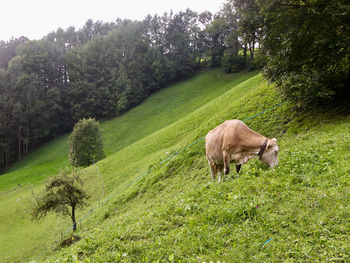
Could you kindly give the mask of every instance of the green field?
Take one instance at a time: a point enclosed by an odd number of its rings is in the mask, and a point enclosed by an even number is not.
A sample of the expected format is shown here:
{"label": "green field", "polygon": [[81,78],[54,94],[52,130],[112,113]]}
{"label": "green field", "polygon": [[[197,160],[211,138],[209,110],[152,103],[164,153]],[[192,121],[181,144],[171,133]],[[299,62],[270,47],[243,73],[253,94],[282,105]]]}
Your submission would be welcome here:
{"label": "green field", "polygon": [[[60,250],[57,245],[60,240],[60,234],[69,228],[69,220],[51,216],[38,223],[33,224],[29,217],[32,199],[32,184],[34,193],[42,189],[45,179],[67,166],[67,136],[60,137],[39,149],[16,164],[4,175],[0,177],[0,262],[38,261],[57,262],[275,262],[346,262],[350,260],[350,240],[348,233],[350,226],[350,178],[350,119],[349,110],[343,108],[324,113],[298,114],[288,103],[247,121],[248,126],[265,135],[277,138],[280,149],[280,165],[274,170],[268,169],[255,159],[242,167],[240,175],[232,174],[226,176],[222,185],[211,181],[205,157],[203,141],[199,141],[160,167],[154,166],[176,151],[204,136],[210,130],[227,119],[245,119],[282,102],[278,94],[257,72],[226,75],[217,70],[198,73],[194,78],[174,85],[151,96],[141,104],[119,118],[102,121],[102,127],[107,157],[95,166],[79,171],[86,180],[86,188],[93,197],[89,208],[78,213],[79,218],[99,203],[99,198],[107,201],[82,221],[77,233],[82,239],[71,247]],[[155,170],[131,185],[129,184],[153,166]]]}

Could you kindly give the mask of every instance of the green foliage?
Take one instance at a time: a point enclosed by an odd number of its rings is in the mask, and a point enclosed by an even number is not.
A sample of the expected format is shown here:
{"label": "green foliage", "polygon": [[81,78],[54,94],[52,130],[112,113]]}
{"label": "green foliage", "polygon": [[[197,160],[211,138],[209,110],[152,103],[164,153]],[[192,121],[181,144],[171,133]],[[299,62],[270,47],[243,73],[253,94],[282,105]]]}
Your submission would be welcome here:
{"label": "green foliage", "polygon": [[248,71],[255,70],[262,70],[264,66],[265,66],[267,62],[266,61],[266,57],[256,50],[255,53],[254,58],[253,60],[249,59],[246,66]]}
{"label": "green foliage", "polygon": [[267,64],[264,70],[264,74],[269,80],[277,85],[284,96],[306,106],[311,106],[327,104],[349,97],[349,76],[350,68],[349,59],[350,49],[348,43],[350,36],[349,23],[350,7],[348,2],[335,0],[299,1],[258,1],[266,22],[266,37],[263,43],[263,51],[267,58]]}
{"label": "green foliage", "polygon": [[226,51],[222,61],[222,67],[226,73],[234,72],[238,72],[244,69],[245,67],[245,59],[241,56],[237,54],[238,55],[234,55],[232,51],[228,50],[230,51]]}
{"label": "green foliage", "polygon": [[77,123],[74,127],[73,131],[69,137],[69,161],[73,167],[88,166],[104,158],[105,157],[104,153],[103,148],[102,136],[99,123],[94,119],[86,119],[84,118]]}
{"label": "green foliage", "polygon": [[161,17],[148,17],[142,21],[118,20],[114,23],[93,22],[90,18],[78,32],[72,26],[66,30],[59,29],[36,41],[30,41],[26,38],[0,43],[0,65],[1,69],[0,80],[0,108],[3,113],[0,117],[0,167],[5,167],[45,141],[71,129],[76,121],[88,117],[101,118],[118,116],[138,104],[153,92],[164,87],[170,83],[192,76],[198,67],[208,45],[203,29],[200,25],[198,14],[190,10],[176,14],[165,14]]}
{"label": "green foliage", "polygon": [[255,51],[256,44],[262,39],[264,34],[263,29],[263,17],[261,16],[259,8],[255,0],[228,0],[224,7],[224,11],[233,13],[234,17],[233,23],[235,24],[235,28],[236,34],[240,37],[242,46],[244,51],[244,56],[246,59],[247,52],[249,49],[251,61],[254,59]]}
{"label": "green foliage", "polygon": [[66,118],[66,111],[62,104],[62,89],[65,85],[62,76],[65,67],[64,62],[64,51],[56,44],[43,40],[38,41],[28,41],[18,46],[16,56],[9,61],[7,69],[1,77],[3,86],[0,90],[1,95],[4,99],[0,101],[0,106],[5,114],[0,120],[1,123],[0,128],[3,135],[3,143],[0,147],[4,152],[0,161],[3,166],[7,166],[14,160],[20,160],[23,154],[27,154],[31,149],[39,144],[44,139],[66,130],[70,125]]}
{"label": "green foliage", "polygon": [[221,65],[222,58],[224,54],[225,47],[224,46],[225,39],[227,35],[227,30],[226,30],[228,25],[225,21],[225,18],[222,16],[216,16],[211,23],[207,26],[206,31],[207,34],[210,39],[210,49],[209,54],[211,58],[211,65],[212,67],[216,67]]}
{"label": "green foliage", "polygon": [[75,209],[86,205],[86,199],[88,199],[88,196],[84,190],[77,185],[82,184],[81,179],[76,175],[70,175],[63,173],[50,179],[46,186],[44,193],[38,198],[35,195],[36,202],[32,211],[32,216],[33,220],[39,220],[46,216],[48,212],[53,212],[57,214],[67,215],[71,217],[73,225],[73,231],[76,231],[76,226]]}

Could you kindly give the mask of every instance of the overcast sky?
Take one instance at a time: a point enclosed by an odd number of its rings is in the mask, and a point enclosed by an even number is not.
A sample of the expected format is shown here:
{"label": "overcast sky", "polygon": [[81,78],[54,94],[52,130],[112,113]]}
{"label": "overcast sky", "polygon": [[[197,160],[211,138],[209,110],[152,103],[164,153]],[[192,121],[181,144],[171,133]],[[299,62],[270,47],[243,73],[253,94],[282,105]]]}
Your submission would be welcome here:
{"label": "overcast sky", "polygon": [[5,0],[1,2],[0,27],[0,40],[8,41],[12,37],[17,38],[23,35],[31,39],[39,39],[52,31],[54,31],[60,27],[65,29],[72,25],[77,29],[82,27],[87,20],[91,17],[94,21],[101,20],[104,22],[110,22],[115,21],[118,17],[123,19],[126,18],[134,20],[141,20],[148,14],[162,14],[171,10],[175,12],[181,11],[189,8],[196,12],[209,11],[215,14],[226,0],[161,0],[122,0],[56,0]]}

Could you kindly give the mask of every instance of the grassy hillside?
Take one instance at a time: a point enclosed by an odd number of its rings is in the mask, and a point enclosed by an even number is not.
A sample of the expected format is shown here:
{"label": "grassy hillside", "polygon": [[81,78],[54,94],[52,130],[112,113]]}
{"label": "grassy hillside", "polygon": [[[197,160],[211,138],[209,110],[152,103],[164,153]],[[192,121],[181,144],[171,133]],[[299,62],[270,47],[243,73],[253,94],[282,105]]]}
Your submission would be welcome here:
{"label": "grassy hillside", "polygon": [[[199,73],[189,80],[178,83],[160,91],[151,96],[140,105],[132,109],[126,114],[111,120],[102,121],[101,127],[103,132],[106,156],[118,151],[128,145],[158,130],[188,114],[199,107],[230,89],[235,85],[257,74],[257,72],[231,74],[227,75],[218,70],[212,70]],[[68,136],[64,135],[48,143],[12,166],[5,174],[0,176],[0,192],[12,189],[18,185],[29,185],[39,183],[48,177],[57,173],[69,165],[68,160],[68,147],[67,140]]]}
{"label": "grassy hillside", "polygon": [[[30,207],[30,191],[22,189],[3,193],[0,203],[1,211],[13,211],[0,215],[0,222],[12,222],[10,228],[1,224],[0,232],[5,234],[5,239],[0,235],[0,261],[18,261],[23,259],[52,262],[142,262],[202,262],[206,261],[237,262],[289,262],[348,261],[350,239],[347,234],[350,227],[349,207],[350,137],[350,115],[347,109],[340,115],[339,110],[329,113],[319,113],[299,116],[286,104],[246,122],[249,126],[264,135],[277,138],[280,149],[280,165],[274,170],[268,169],[255,159],[242,167],[240,175],[230,174],[221,185],[211,181],[205,157],[203,140],[194,144],[161,167],[156,166],[152,172],[127,188],[127,186],[151,167],[171,154],[205,135],[208,131],[226,119],[238,118],[245,119],[280,102],[278,94],[258,75],[225,76],[227,81],[214,88],[202,88],[206,82],[219,83],[213,76],[223,76],[219,71],[210,71],[186,82],[197,97],[184,95],[188,89],[181,91],[182,83],[154,95],[137,108],[122,117],[102,124],[106,142],[110,141],[109,156],[96,165],[80,171],[86,181],[86,186],[92,196],[91,207],[96,205],[101,194],[103,200],[109,200],[82,221],[82,228],[76,233],[84,238],[71,247],[56,251],[59,231],[67,229],[70,221],[51,217],[35,225],[30,224],[27,213]],[[167,98],[166,104],[147,118],[147,110],[151,111]],[[177,89],[183,97],[176,103],[171,91]],[[21,216],[11,221],[10,217],[17,213]],[[119,134],[119,139],[113,138],[111,134]],[[18,252],[19,243],[23,249]],[[114,121],[121,126],[112,125]],[[190,81],[199,81],[195,85]],[[126,125],[131,128],[123,130]]]}
{"label": "grassy hillside", "polygon": [[[350,225],[349,218],[349,165],[344,166],[344,160],[349,160],[349,150],[347,145],[342,144],[344,129],[348,128],[349,118],[325,125],[322,129],[311,129],[306,135],[296,136],[287,136],[280,144],[282,150],[280,166],[275,171],[267,170],[256,161],[246,166],[239,178],[233,175],[227,177],[224,183],[219,185],[210,181],[206,164],[201,147],[194,149],[148,178],[109,206],[104,215],[109,217],[88,232],[83,232],[84,239],[70,248],[47,260],[52,262],[57,257],[64,262],[73,262],[78,259],[84,262],[111,262],[115,261],[134,262],[194,262],[200,261],[242,262],[349,262],[349,241],[348,230]],[[130,196],[134,196],[138,195],[130,201]],[[330,140],[329,133],[333,135]]]}
{"label": "grassy hillside", "polygon": [[[343,116],[339,111],[298,116],[290,110],[288,104],[249,121],[250,126],[266,135],[276,135],[280,148],[280,165],[274,170],[268,169],[255,159],[244,166],[240,176],[233,174],[227,176],[222,184],[211,182],[204,153],[203,143],[195,144],[166,165],[140,180],[95,213],[91,218],[95,225],[80,232],[84,238],[70,248],[65,249],[48,259],[48,263],[57,259],[62,262],[219,262],[349,262],[350,240],[348,233],[350,226],[349,208],[350,180],[350,147],[350,117],[348,109]],[[192,141],[224,119],[235,117],[243,118],[259,111],[263,106],[268,107],[277,101],[276,95],[258,75],[241,84],[155,135],[149,136],[146,141],[156,141],[163,145],[162,134],[171,134],[169,148],[177,142],[176,131],[181,131],[182,142]],[[101,163],[105,175],[113,175],[113,160],[120,160],[115,155]]]}
{"label": "grassy hillside", "polygon": [[[52,216],[36,225],[32,223],[29,216],[33,198],[31,186],[36,193],[43,188],[44,179],[57,173],[68,165],[67,159],[68,151],[67,140],[68,136],[64,135],[52,141],[24,158],[9,169],[6,174],[0,176],[0,228],[0,262],[13,261],[31,257],[34,250],[36,255],[45,255],[60,237],[60,232],[65,230],[70,225],[68,220]],[[254,76],[257,72],[226,75],[219,70],[212,70],[199,73],[190,80],[181,82],[152,95],[140,105],[131,110],[123,116],[110,120],[103,121],[101,125],[103,132],[106,155],[117,152],[126,146],[178,120],[215,98],[226,92],[236,85]],[[118,182],[111,184],[107,182],[117,178],[106,178],[103,190],[101,181],[97,181],[97,188],[93,179],[88,181],[93,197],[90,204],[95,205],[97,197],[103,193],[102,199],[111,191],[115,190],[114,187]],[[91,176],[95,177],[99,172],[94,166],[91,170]],[[134,174],[145,168],[141,166],[137,168],[137,162],[132,161],[136,167]],[[164,156],[164,151],[157,156]],[[119,169],[123,168],[119,162]],[[150,164],[145,164],[147,169]],[[17,249],[20,244],[21,250]]]}

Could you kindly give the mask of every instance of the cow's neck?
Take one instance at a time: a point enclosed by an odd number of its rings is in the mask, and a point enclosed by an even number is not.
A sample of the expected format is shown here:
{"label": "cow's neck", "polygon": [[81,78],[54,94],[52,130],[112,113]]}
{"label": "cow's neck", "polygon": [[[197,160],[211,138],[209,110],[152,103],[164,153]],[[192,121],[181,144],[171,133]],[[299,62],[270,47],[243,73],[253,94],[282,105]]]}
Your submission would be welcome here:
{"label": "cow's neck", "polygon": [[247,149],[246,151],[242,152],[234,157],[232,158],[238,160],[236,163],[237,164],[246,164],[249,159],[256,158],[258,155],[260,160],[261,160],[262,156],[265,151],[267,146],[268,138],[267,138],[263,136],[256,138],[255,140],[249,148],[251,148],[249,150]]}
{"label": "cow's neck", "polygon": [[259,153],[258,151],[258,156],[261,161],[262,157],[262,156],[267,146],[268,139],[266,137],[266,139],[262,145],[261,145]]}
{"label": "cow's neck", "polygon": [[261,152],[263,153],[265,150],[267,145],[268,139],[267,137],[260,135],[258,136],[257,136],[249,138],[249,141],[245,143],[244,147],[246,148],[245,150],[250,153],[255,157]]}

